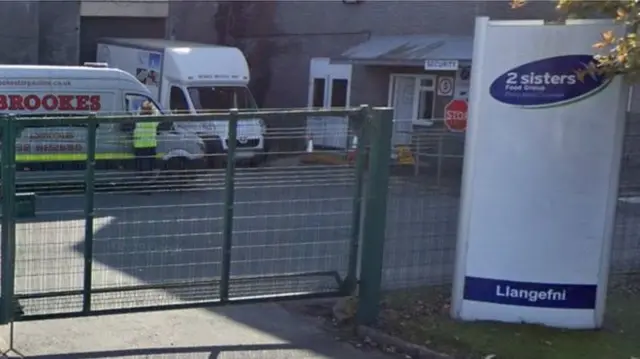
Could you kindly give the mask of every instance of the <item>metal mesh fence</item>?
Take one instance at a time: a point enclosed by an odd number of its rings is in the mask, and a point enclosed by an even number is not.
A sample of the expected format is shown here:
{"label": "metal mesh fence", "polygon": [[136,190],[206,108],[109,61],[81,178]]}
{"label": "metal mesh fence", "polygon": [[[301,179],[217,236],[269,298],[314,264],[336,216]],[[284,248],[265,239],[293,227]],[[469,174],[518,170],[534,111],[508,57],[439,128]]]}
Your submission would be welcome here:
{"label": "metal mesh fence", "polygon": [[414,160],[412,164],[397,167],[392,170],[388,197],[387,220],[387,233],[384,256],[383,287],[387,289],[405,288],[423,285],[450,283],[452,276],[454,262],[463,146],[463,135],[450,132],[439,122],[427,127],[408,124],[398,124],[396,119],[395,128],[413,128],[409,134],[401,132],[395,135],[394,142],[396,149],[403,146],[410,147]]}
{"label": "metal mesh fence", "polygon": [[[63,171],[44,168],[24,168],[17,175],[17,188],[37,192],[37,216],[19,220],[16,229],[15,293],[27,316],[79,312],[83,307],[84,271],[87,253],[91,252],[91,310],[108,310],[219,301],[224,247],[226,168],[224,164],[210,168],[192,168],[188,166],[158,170],[140,171],[121,164],[114,168],[96,168],[93,204],[93,241],[86,242],[86,220],[85,171]],[[283,113],[267,119],[267,131],[264,136],[269,149],[267,158],[257,162],[236,158],[234,181],[233,224],[229,288],[229,299],[236,299],[337,291],[348,269],[355,177],[354,166],[347,158],[347,145],[336,148],[322,145],[322,137],[347,139],[353,137],[350,124],[326,128],[309,133],[309,122],[318,120],[317,116],[289,115]],[[217,153],[206,155],[215,162],[225,160],[226,154]],[[98,141],[115,140],[99,134]]]}
{"label": "metal mesh fence", "polygon": [[640,271],[640,114],[630,113],[627,118],[622,164],[620,176],[619,199],[616,214],[616,223],[612,253],[611,270],[613,275],[621,274],[636,273]]}
{"label": "metal mesh fence", "polygon": [[[396,170],[390,179],[383,279],[385,289],[396,289],[427,285],[450,284],[454,265],[463,147],[464,137],[448,131],[437,123],[432,127],[414,127],[410,134],[395,135],[395,146],[408,145],[416,158],[416,163],[401,171]],[[611,262],[612,276],[640,272],[640,114],[629,114],[626,128],[615,229]],[[399,127],[407,128],[406,124]]]}
{"label": "metal mesh fence", "polygon": [[[19,220],[16,229],[15,291],[27,315],[78,312],[83,308],[83,288],[87,282],[84,270],[90,251],[92,311],[219,301],[224,254],[227,174],[224,154],[217,150],[204,156],[208,166],[194,168],[184,163],[161,170],[140,171],[135,164],[96,168],[91,228],[86,227],[87,201],[84,167],[71,171],[32,166],[35,161],[22,161],[16,186],[37,193],[37,216]],[[360,123],[343,117],[301,114],[292,115],[283,113],[264,118],[267,124],[264,143],[268,157],[254,162],[245,152],[235,165],[229,297],[235,299],[336,291],[347,272],[352,232],[356,175],[350,151]],[[393,135],[396,149],[405,146],[413,153],[413,163],[392,166],[388,192],[386,237],[382,278],[385,290],[451,283],[453,271],[459,203],[464,135],[450,132],[437,122],[431,127],[412,126],[410,133]],[[636,272],[640,269],[640,242],[639,238],[640,190],[638,183],[640,163],[640,115],[630,115],[626,133],[612,261],[613,274]],[[91,248],[87,248],[86,231],[94,233]],[[103,134],[98,136],[99,141],[117,141]]]}
{"label": "metal mesh fence", "polygon": [[344,116],[294,116],[284,125],[281,117],[270,120],[271,127],[266,135],[269,144],[271,160],[266,168],[238,168],[235,180],[235,203],[231,273],[231,277],[262,276],[266,278],[250,286],[231,284],[230,297],[243,298],[258,295],[297,294],[326,290],[336,290],[336,276],[344,278],[347,274],[354,194],[355,175],[353,164],[347,161],[347,145],[342,142],[353,136],[349,118]]}

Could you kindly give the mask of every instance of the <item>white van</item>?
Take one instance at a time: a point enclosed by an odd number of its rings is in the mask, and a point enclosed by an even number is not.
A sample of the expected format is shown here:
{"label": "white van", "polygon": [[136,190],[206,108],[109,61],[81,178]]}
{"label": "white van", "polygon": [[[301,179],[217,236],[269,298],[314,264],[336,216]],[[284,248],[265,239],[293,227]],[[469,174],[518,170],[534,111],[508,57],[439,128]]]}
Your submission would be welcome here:
{"label": "white van", "polygon": [[[155,39],[105,38],[98,41],[97,54],[97,61],[106,63],[111,67],[119,68],[132,74],[148,87],[154,98],[165,108],[178,113],[197,113],[221,111],[227,112],[231,107],[241,110],[253,110],[258,108],[248,87],[250,76],[248,64],[242,52],[238,48],[168,40]],[[266,151],[264,137],[266,129],[262,118],[239,120],[236,145],[237,151],[236,158],[258,163],[265,157]],[[197,124],[182,124],[183,128],[199,135],[206,141],[208,150],[214,152],[228,149],[228,131],[227,122],[213,122]]]}
{"label": "white van", "polygon": [[[36,117],[86,116],[92,113],[100,114],[137,115],[142,102],[149,101],[155,104],[148,89],[127,72],[113,68],[80,66],[44,66],[0,65],[0,114],[10,114],[19,118]],[[87,126],[62,126],[26,127],[20,126],[16,141],[16,162],[19,170],[60,169],[79,169],[86,159]],[[128,124],[100,123],[97,129],[96,156],[98,169],[125,169],[133,166],[134,154],[132,143],[133,122]],[[173,167],[200,167],[205,158],[205,146],[200,138],[192,134],[173,130],[170,122],[159,126],[158,144],[157,151],[164,164]],[[155,111],[161,115],[161,109],[156,105]]]}

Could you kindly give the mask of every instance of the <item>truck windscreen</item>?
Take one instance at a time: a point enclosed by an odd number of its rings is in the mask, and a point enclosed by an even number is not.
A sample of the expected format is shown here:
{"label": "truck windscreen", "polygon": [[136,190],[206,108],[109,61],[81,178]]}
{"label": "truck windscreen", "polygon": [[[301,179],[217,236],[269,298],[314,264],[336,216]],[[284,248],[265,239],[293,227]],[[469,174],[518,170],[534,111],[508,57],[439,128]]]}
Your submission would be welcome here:
{"label": "truck windscreen", "polygon": [[255,109],[256,105],[252,95],[248,88],[243,86],[204,86],[200,87],[188,87],[189,95],[196,111],[201,112],[220,110],[228,110],[232,108],[237,108],[241,110],[245,109]]}

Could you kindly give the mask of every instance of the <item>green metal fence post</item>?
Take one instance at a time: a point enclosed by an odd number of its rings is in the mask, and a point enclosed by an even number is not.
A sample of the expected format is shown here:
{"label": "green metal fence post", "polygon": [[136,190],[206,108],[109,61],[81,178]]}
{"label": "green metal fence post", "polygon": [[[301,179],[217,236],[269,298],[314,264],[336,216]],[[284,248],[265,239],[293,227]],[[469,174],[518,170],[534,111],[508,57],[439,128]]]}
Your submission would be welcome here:
{"label": "green metal fence post", "polygon": [[386,223],[387,199],[391,150],[391,138],[393,126],[393,118],[392,111],[388,109],[374,109],[372,119],[365,124],[368,128],[371,146],[369,162],[369,174],[365,191],[365,206],[361,263],[360,271],[359,302],[357,317],[359,324],[371,324],[377,319],[381,290],[382,268]]}
{"label": "green metal fence post", "polygon": [[357,272],[360,236],[362,208],[362,195],[367,156],[366,152],[368,140],[365,130],[367,127],[367,123],[371,122],[371,108],[367,105],[362,105],[359,112],[355,117],[359,123],[358,124],[357,134],[358,140],[356,152],[355,173],[355,181],[353,197],[350,244],[349,253],[348,272],[343,284],[342,292],[346,295],[351,295],[357,289]]}
{"label": "green metal fence post", "polygon": [[2,222],[0,248],[1,281],[0,286],[1,305],[0,324],[6,324],[13,321],[15,313],[14,289],[15,261],[15,198],[16,194],[15,185],[15,151],[16,145],[15,126],[15,120],[13,117],[5,116],[0,119],[2,131],[2,149],[1,153],[2,171]]}
{"label": "green metal fence post", "polygon": [[94,208],[95,186],[95,170],[96,140],[97,120],[94,113],[88,119],[87,127],[88,131],[87,142],[87,153],[85,173],[85,206],[84,210],[85,220],[84,253],[84,272],[83,295],[83,312],[87,313],[91,311],[92,270],[94,230]]}
{"label": "green metal fence post", "polygon": [[229,300],[230,273],[233,230],[234,202],[234,181],[237,133],[238,113],[238,109],[231,109],[228,127],[228,148],[226,170],[225,178],[224,217],[222,256],[221,284],[220,289],[220,300],[224,302]]}

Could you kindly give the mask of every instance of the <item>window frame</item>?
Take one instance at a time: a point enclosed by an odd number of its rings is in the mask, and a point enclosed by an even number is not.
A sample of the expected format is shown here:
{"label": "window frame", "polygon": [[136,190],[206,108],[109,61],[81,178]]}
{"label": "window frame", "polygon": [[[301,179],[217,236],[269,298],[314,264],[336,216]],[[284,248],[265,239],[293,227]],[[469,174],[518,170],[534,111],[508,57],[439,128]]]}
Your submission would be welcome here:
{"label": "window frame", "polygon": [[[162,109],[155,100],[154,100],[149,96],[145,94],[138,93],[132,92],[126,92],[124,93],[125,113],[128,115],[134,115],[134,113],[129,111],[128,106],[128,101],[127,97],[131,95],[134,96],[138,96],[146,98],[149,101],[154,105],[160,115],[164,115],[164,113]],[[138,116],[140,115],[135,115]]]}
{"label": "window frame", "polygon": [[[437,95],[436,90],[436,82],[437,76],[432,74],[416,74],[396,73],[392,73],[389,78],[388,101],[388,106],[393,107],[395,96],[395,88],[396,78],[401,78],[401,77],[414,79],[413,107],[412,114],[413,112],[412,124],[418,126],[433,126],[436,119],[435,116],[435,111]],[[421,90],[425,90],[433,92],[432,101],[432,115],[430,120],[419,119],[419,108],[420,94]],[[421,80],[428,79],[432,81],[432,86],[421,86]]]}
{"label": "window frame", "polygon": [[[126,107],[128,101],[127,98],[129,95],[136,96],[144,97],[154,105],[158,112],[157,116],[161,116],[165,115],[164,111],[158,104],[158,103],[149,96],[145,94],[138,93],[132,92],[124,92],[124,102]],[[159,124],[159,131],[171,131],[173,128],[173,122],[163,122]],[[134,130],[132,129],[123,129],[123,125],[132,125],[128,121],[119,124],[117,130],[124,133],[128,133]],[[132,113],[125,107],[125,112],[127,116],[131,116],[132,118],[139,117],[139,113],[137,114]]]}
{"label": "window frame", "polygon": [[[327,93],[326,86],[327,78],[317,77],[312,79],[311,108],[326,108],[326,91]],[[317,100],[322,103],[317,107]]]}
{"label": "window frame", "polygon": [[[349,107],[349,93],[350,79],[345,78],[330,77],[330,98],[328,99],[330,108],[345,108]],[[344,82],[345,85],[344,90],[344,106],[334,106],[334,93],[336,81],[340,82]]]}
{"label": "window frame", "polygon": [[[250,107],[238,108],[239,110],[244,111],[248,111],[257,110],[258,106],[253,95],[248,86],[242,85],[201,85],[197,86],[189,86],[185,87],[188,98],[193,108],[196,113],[208,112],[223,111],[227,111],[234,107],[222,109],[208,109],[196,108],[195,103],[192,98],[191,93],[191,89],[194,89],[198,91],[202,88],[213,88],[220,87],[224,88],[243,89],[246,93],[251,106]],[[236,94],[235,99],[237,105],[237,96]],[[200,94],[197,95],[200,96]]]}
{"label": "window frame", "polygon": [[183,110],[177,110],[179,114],[187,114],[191,113],[193,108],[191,100],[188,92],[186,87],[174,84],[171,84],[169,90],[169,111],[174,114],[174,110],[172,107],[171,102],[172,96],[172,92],[174,88],[179,90],[182,95],[186,108]]}

